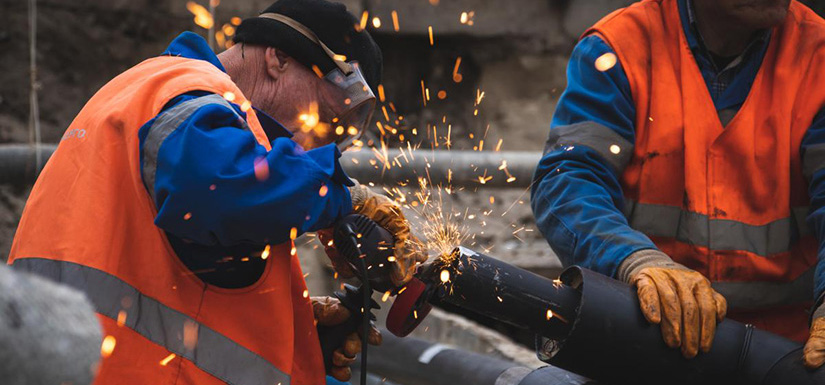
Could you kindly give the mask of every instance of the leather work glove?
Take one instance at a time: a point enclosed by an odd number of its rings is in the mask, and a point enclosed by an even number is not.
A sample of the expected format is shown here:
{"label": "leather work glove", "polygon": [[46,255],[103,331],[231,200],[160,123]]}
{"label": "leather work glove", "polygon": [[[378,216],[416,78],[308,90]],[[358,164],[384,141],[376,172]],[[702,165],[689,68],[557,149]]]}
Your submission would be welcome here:
{"label": "leather work glove", "polygon": [[814,319],[810,331],[810,335],[803,351],[803,361],[805,366],[810,369],[816,369],[825,364],[825,303],[814,312]]}
{"label": "leather work glove", "polygon": [[642,312],[649,323],[660,324],[665,343],[672,348],[680,347],[684,357],[689,358],[695,357],[700,349],[706,353],[711,349],[717,323],[725,318],[727,307],[727,303],[723,296],[712,289],[709,281],[701,274],[672,261],[670,257],[658,250],[648,249],[635,252],[619,266],[619,279],[636,286]]}
{"label": "leather work glove", "polygon": [[332,263],[333,268],[340,278],[347,279],[355,276],[354,272],[347,262],[338,253],[333,242],[333,236],[334,228],[329,228],[317,231],[317,235],[319,240],[323,245],[326,254]]}
{"label": "leather work glove", "polygon": [[386,196],[374,193],[364,185],[358,184],[350,189],[354,212],[368,217],[392,234],[395,240],[394,251],[395,258],[391,280],[395,286],[400,287],[407,283],[412,278],[417,263],[424,263],[427,259],[427,254],[420,251],[420,242],[411,234],[409,224],[401,210],[393,201]]}
{"label": "leather work glove", "polygon": [[[353,332],[346,337],[342,346],[334,351],[332,359],[333,367],[329,374],[334,378],[340,381],[347,382],[351,377],[351,370],[350,366],[354,363],[357,355],[362,350],[361,338],[358,332]],[[334,326],[342,323],[349,319],[351,315],[350,311],[344,306],[340,302],[337,298],[326,296],[321,297],[311,297],[311,302],[315,319],[320,325],[327,326]],[[382,335],[372,324],[368,336],[368,344],[376,346],[380,345],[382,341]]]}

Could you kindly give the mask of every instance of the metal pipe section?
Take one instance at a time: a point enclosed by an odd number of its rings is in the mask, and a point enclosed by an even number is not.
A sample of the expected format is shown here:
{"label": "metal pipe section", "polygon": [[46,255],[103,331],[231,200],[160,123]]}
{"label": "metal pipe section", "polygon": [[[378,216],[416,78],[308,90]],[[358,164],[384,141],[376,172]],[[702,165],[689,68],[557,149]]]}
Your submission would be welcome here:
{"label": "metal pipe section", "polygon": [[[26,144],[2,144],[0,147],[0,184],[10,184],[19,185],[30,184],[34,182],[41,169],[37,169],[37,146]],[[56,149],[57,145],[47,144],[39,145],[41,153],[41,168]]]}
{"label": "metal pipe section", "polygon": [[[423,177],[434,185],[474,188],[496,187],[513,188],[526,188],[530,186],[534,170],[541,156],[540,152],[495,152],[428,150],[419,149],[411,153],[405,150],[396,149],[387,151],[386,158],[391,167],[386,168],[380,159],[385,159],[383,154],[379,156],[371,150],[364,149],[359,151],[347,151],[342,155],[341,163],[347,174],[363,183],[371,182],[381,185],[396,185],[400,183],[417,183],[418,177]],[[36,168],[36,147],[28,144],[1,144],[0,149],[0,183],[21,185],[33,183],[39,172]],[[40,144],[43,165],[58,146],[53,144]],[[498,169],[506,163],[506,171]]]}
{"label": "metal pipe section", "polygon": [[512,152],[440,150],[430,150],[420,149],[411,153],[405,150],[387,150],[387,155],[365,149],[358,151],[348,151],[343,154],[341,164],[348,174],[362,183],[373,182],[377,184],[394,185],[401,183],[411,183],[415,185],[419,177],[425,178],[433,185],[473,188],[481,187],[526,188],[530,186],[535,169],[541,157],[541,152]]}
{"label": "metal pipe section", "polygon": [[[801,344],[732,320],[725,320],[719,324],[711,351],[689,360],[682,357],[679,349],[670,349],[664,344],[659,326],[649,324],[641,313],[635,290],[628,285],[592,271],[577,267],[568,268],[557,281],[546,279],[482,254],[460,247],[445,263],[452,277],[433,296],[434,303],[446,303],[472,311],[482,316],[528,328],[537,334],[537,350],[540,358],[552,365],[606,384],[679,384],[804,385],[825,384],[825,368],[810,372],[801,365]],[[440,268],[430,271],[424,279],[437,282]]]}
{"label": "metal pipe section", "polygon": [[[572,287],[552,281],[528,271],[462,247],[458,247],[452,254],[449,268],[445,268],[449,274],[449,279],[430,301],[438,307],[441,301],[520,328],[527,329],[535,333],[552,338],[565,338],[570,332],[582,294]],[[432,273],[438,275],[437,279],[444,281],[441,269]]]}
{"label": "metal pipe section", "polygon": [[555,367],[549,366],[534,370],[515,363],[411,337],[399,338],[382,329],[383,345],[370,349],[370,371],[394,382],[410,385],[455,385],[462,384],[485,385],[596,385],[587,379]]}

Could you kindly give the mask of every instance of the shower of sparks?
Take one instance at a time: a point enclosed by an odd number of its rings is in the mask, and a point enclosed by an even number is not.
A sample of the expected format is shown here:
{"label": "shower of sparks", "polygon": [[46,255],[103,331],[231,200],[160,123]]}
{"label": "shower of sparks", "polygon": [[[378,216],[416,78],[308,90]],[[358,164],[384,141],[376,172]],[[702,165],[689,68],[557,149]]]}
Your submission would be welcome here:
{"label": "shower of sparks", "polygon": [[[423,237],[417,246],[422,250],[433,253],[442,258],[451,254],[454,248],[461,244],[468,238],[468,230],[459,217],[455,216],[452,211],[446,211],[444,205],[444,195],[448,193],[440,185],[434,189],[429,185],[429,181],[422,176],[418,179],[419,189],[414,195],[418,205],[409,205],[421,220],[419,229]],[[396,188],[398,192],[402,191]]]}

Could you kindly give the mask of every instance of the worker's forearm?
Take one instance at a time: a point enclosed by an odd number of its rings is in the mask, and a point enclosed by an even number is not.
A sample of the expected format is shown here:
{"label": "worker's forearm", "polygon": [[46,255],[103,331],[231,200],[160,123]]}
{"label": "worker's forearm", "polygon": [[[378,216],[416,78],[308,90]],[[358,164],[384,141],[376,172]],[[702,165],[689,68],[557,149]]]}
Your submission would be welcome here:
{"label": "worker's forearm", "polygon": [[251,133],[231,127],[207,130],[191,130],[170,138],[161,146],[155,187],[157,199],[158,213],[155,222],[157,226],[182,238],[202,244],[234,245],[240,243],[280,243],[289,240],[292,227],[299,234],[328,226],[342,216],[351,211],[351,202],[348,190],[344,184],[348,182],[337,161],[338,151],[330,147],[304,152],[289,138],[278,138],[272,142],[272,150],[268,152],[254,141]]}
{"label": "worker's forearm", "polygon": [[652,241],[643,234],[631,228],[621,211],[617,208],[623,202],[620,184],[615,175],[593,150],[583,146],[578,146],[568,150],[552,152],[543,158],[538,167],[532,193],[532,205],[538,226],[553,249],[565,265],[580,265],[610,276],[615,276],[619,265],[628,256],[640,250],[657,248]]}

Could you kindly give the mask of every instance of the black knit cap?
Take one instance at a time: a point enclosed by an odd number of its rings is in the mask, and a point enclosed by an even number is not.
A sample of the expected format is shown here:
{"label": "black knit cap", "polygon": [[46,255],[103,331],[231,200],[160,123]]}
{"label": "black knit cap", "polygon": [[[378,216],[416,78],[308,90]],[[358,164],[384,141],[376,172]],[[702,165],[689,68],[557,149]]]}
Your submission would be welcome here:
{"label": "black knit cap", "polygon": [[[365,29],[361,31],[355,30],[360,21],[348,12],[345,5],[324,0],[278,0],[261,13],[277,13],[288,17],[304,25],[316,34],[318,38],[336,54],[345,55],[348,62],[354,60],[359,63],[365,79],[375,93],[381,79],[383,63],[381,50]],[[315,65],[325,74],[336,68],[334,61],[324,52],[322,48],[294,29],[276,20],[266,18],[255,17],[246,19],[237,27],[233,42],[268,46],[280,49],[301,63],[310,68]]]}

